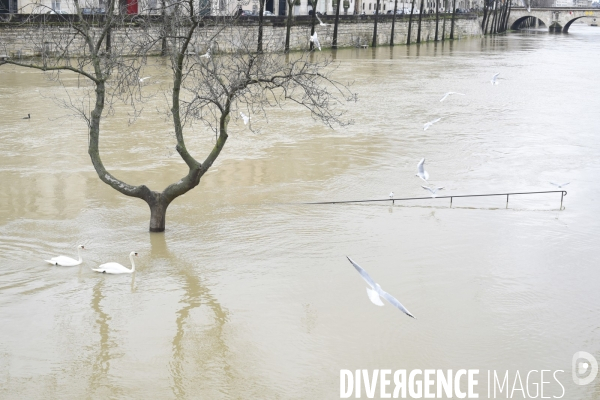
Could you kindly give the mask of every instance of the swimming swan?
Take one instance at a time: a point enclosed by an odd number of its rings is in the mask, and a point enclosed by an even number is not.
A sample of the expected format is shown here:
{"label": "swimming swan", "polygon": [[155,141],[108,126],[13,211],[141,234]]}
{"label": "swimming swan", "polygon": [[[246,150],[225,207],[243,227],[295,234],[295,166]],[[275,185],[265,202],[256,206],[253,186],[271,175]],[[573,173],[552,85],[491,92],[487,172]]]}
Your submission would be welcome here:
{"label": "swimming swan", "polygon": [[135,270],[135,266],[133,256],[138,256],[138,252],[130,252],[130,259],[132,267],[129,269],[122,265],[118,263],[114,262],[106,263],[101,265],[96,269],[91,270],[102,273],[116,274],[127,273],[133,273]]}
{"label": "swimming swan", "polygon": [[45,261],[53,265],[58,266],[73,266],[80,265],[82,262],[82,258],[80,254],[80,249],[84,249],[84,245],[79,245],[77,249],[78,255],[78,260],[76,260],[70,257],[62,256],[55,257]]}

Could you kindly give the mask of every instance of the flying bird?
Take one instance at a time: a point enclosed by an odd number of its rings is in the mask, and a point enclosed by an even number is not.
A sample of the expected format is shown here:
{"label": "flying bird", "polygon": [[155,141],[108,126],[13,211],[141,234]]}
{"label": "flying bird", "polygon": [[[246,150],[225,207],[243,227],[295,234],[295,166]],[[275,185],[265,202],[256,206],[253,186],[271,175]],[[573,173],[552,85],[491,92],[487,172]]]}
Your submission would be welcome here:
{"label": "flying bird", "polygon": [[426,182],[427,182],[428,178],[429,178],[429,174],[425,171],[424,166],[425,158],[423,158],[418,164],[417,168],[418,168],[417,174],[414,176],[417,176]]}
{"label": "flying bird", "polygon": [[247,125],[250,119],[250,117],[246,115],[242,112],[240,112],[240,114],[243,120],[245,125]]}
{"label": "flying bird", "polygon": [[558,187],[558,188],[562,188],[568,185],[569,185],[570,182],[557,184],[557,183],[552,182],[548,182],[551,184]]}
{"label": "flying bird", "polygon": [[133,260],[133,256],[138,256],[138,252],[130,252],[130,259],[132,267],[130,269],[120,264],[115,262],[111,262],[100,265],[98,268],[92,270],[97,272],[104,273],[114,274],[131,273],[135,272],[135,265]]}
{"label": "flying bird", "polygon": [[319,22],[320,26],[329,26],[332,24],[328,24],[321,22],[323,21],[319,18],[318,14],[315,14],[315,15]]}
{"label": "flying bird", "polygon": [[440,100],[440,102],[442,102],[449,96],[454,94],[459,95],[464,95],[462,96],[466,95],[461,93],[455,92],[447,92]]}
{"label": "flying bird", "polygon": [[210,58],[211,56],[211,50],[212,49],[208,48],[206,53],[200,56],[200,58]]}
{"label": "flying bird", "polygon": [[409,316],[416,319],[399,301],[388,293],[383,290],[368,274],[368,273],[357,264],[349,257],[347,257],[350,262],[359,273],[363,279],[367,282],[372,289],[366,288],[369,299],[376,305],[380,306],[384,306],[384,303],[382,302],[380,297],[382,297],[388,301],[391,304]]}
{"label": "flying bird", "polygon": [[47,262],[53,265],[58,266],[73,266],[80,265],[82,262],[82,258],[80,254],[80,250],[85,248],[84,247],[83,245],[79,245],[77,249],[78,255],[78,260],[76,260],[70,257],[59,255],[61,256],[54,257],[49,260],[44,260]]}
{"label": "flying bird", "polygon": [[434,124],[440,121],[441,119],[442,118],[438,118],[436,119],[431,121],[424,124],[424,131],[425,131]]}
{"label": "flying bird", "polygon": [[490,81],[492,85],[497,85],[500,83],[497,80],[497,78],[500,73],[495,73],[497,74],[494,74],[491,81]]}
{"label": "flying bird", "polygon": [[315,31],[313,35],[309,38],[310,42],[313,42],[314,46],[317,47],[321,52],[321,48],[319,40],[317,36],[317,32]]}
{"label": "flying bird", "polygon": [[146,80],[152,77],[148,76],[146,77],[141,78],[140,77],[139,82],[142,83]]}
{"label": "flying bird", "polygon": [[424,185],[420,186],[424,189],[428,190],[432,195],[432,197],[436,197],[437,190],[438,191],[444,189],[444,187],[431,188],[426,186],[422,186]]}

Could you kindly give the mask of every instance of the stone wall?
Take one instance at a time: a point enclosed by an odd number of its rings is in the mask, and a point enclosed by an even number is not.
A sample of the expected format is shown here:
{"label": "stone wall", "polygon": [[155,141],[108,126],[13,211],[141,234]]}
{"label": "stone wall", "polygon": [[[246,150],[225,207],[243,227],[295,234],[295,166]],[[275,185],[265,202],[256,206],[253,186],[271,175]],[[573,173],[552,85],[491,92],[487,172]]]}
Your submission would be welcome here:
{"label": "stone wall", "polygon": [[[67,38],[74,41],[70,46],[70,55],[76,56],[84,47],[73,30],[66,25],[57,24],[41,25],[14,22],[0,23],[0,56],[5,55],[15,58],[40,55],[44,52],[49,55],[60,50]],[[255,20],[245,20],[222,29],[211,23],[199,29],[191,51],[205,52],[210,38],[220,51],[232,51],[242,46],[255,47],[257,27]],[[371,45],[373,32],[373,16],[344,16],[340,21],[338,32],[338,47],[352,47],[362,45]],[[148,43],[149,38],[159,39],[158,24],[144,29],[131,24],[125,28],[113,30],[111,40],[114,50],[126,54],[135,55],[138,50],[137,43]],[[267,20],[264,27],[265,48],[273,50],[283,50],[286,31],[284,18],[279,17]],[[309,45],[310,30],[309,17],[297,17],[291,32],[290,45],[292,50],[306,50]],[[474,15],[461,15],[456,17],[455,24],[454,38],[458,39],[482,35],[478,18]],[[390,15],[382,15],[378,24],[377,44],[382,45],[389,44],[392,21]],[[394,40],[398,46],[406,43],[408,28],[408,16],[399,16],[396,20]],[[316,29],[323,49],[331,47],[333,36],[333,25],[321,26],[317,25]],[[435,31],[435,18],[430,16],[423,19],[422,24],[421,41],[430,41],[434,39]],[[451,20],[449,14],[439,20],[439,36],[449,37]],[[418,16],[414,16],[411,38],[412,43],[416,41],[418,27],[417,22]],[[156,40],[148,54],[160,54],[160,40]],[[323,22],[332,23],[334,18],[330,16]]]}

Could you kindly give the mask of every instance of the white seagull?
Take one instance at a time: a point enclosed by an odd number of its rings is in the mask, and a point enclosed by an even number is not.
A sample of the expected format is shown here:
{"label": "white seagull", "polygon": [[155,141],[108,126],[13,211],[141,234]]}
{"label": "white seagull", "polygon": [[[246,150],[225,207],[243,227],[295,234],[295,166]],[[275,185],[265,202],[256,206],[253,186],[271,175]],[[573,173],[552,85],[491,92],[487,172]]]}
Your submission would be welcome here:
{"label": "white seagull", "polygon": [[250,119],[250,117],[246,115],[242,112],[240,112],[240,114],[243,120],[245,125],[247,125]]}
{"label": "white seagull", "polygon": [[497,74],[494,74],[491,81],[490,81],[492,85],[497,85],[500,83],[497,80],[497,78],[500,73],[495,73]]}
{"label": "white seagull", "polygon": [[201,58],[210,58],[211,56],[211,51],[209,47],[207,51],[205,54],[204,54],[199,57]]}
{"label": "white seagull", "polygon": [[379,284],[373,281],[373,280],[364,269],[363,269],[357,264],[349,257],[347,257],[348,259],[355,268],[366,282],[370,285],[372,289],[366,288],[369,299],[376,305],[380,306],[384,306],[384,303],[382,302],[380,297],[382,297],[394,306],[409,316],[416,319],[399,301],[388,293],[382,290]]}
{"label": "white seagull", "polygon": [[432,195],[432,197],[436,197],[436,194],[438,190],[441,190],[445,188],[443,187],[431,188],[426,186],[422,186],[424,185],[420,186],[424,189],[428,190]]}
{"label": "white seagull", "polygon": [[319,18],[318,14],[315,14],[316,17],[319,21],[320,26],[329,26],[332,24],[328,24],[321,22],[323,21]]}
{"label": "white seagull", "polygon": [[135,265],[133,260],[133,256],[138,256],[138,252],[130,252],[130,259],[132,267],[133,268],[129,269],[124,266],[120,264],[115,262],[111,262],[100,265],[97,269],[91,269],[94,271],[102,273],[117,274],[127,273],[131,273],[135,272]]}
{"label": "white seagull", "polygon": [[310,42],[313,42],[315,47],[317,47],[321,52],[321,48],[319,40],[317,36],[317,32],[315,31],[313,35],[309,38]]}
{"label": "white seagull", "polygon": [[394,197],[394,193],[392,192],[394,191],[390,192],[389,197],[391,199],[395,198]]}
{"label": "white seagull", "polygon": [[414,176],[417,176],[426,182],[427,182],[428,178],[429,178],[429,174],[424,170],[424,166],[425,158],[423,158],[418,164],[417,168],[418,168],[417,174]]}
{"label": "white seagull", "polygon": [[78,255],[78,260],[76,260],[70,257],[59,255],[61,256],[54,257],[49,260],[44,260],[47,262],[53,265],[58,266],[73,266],[80,265],[82,262],[82,258],[80,254],[80,249],[85,249],[83,245],[79,245],[77,249]]}
{"label": "white seagull", "polygon": [[557,184],[557,183],[552,182],[548,182],[551,184],[558,187],[558,188],[562,188],[568,185],[569,185],[570,182]]}
{"label": "white seagull", "polygon": [[146,80],[152,77],[148,76],[146,77],[141,78],[140,77],[139,82],[142,83]]}
{"label": "white seagull", "polygon": [[440,121],[441,119],[442,118],[438,118],[436,119],[431,121],[424,124],[424,131],[425,131],[434,124]]}
{"label": "white seagull", "polygon": [[461,93],[455,92],[447,92],[440,100],[440,102],[442,102],[449,96],[454,94],[459,95],[464,95],[462,96],[466,95]]}

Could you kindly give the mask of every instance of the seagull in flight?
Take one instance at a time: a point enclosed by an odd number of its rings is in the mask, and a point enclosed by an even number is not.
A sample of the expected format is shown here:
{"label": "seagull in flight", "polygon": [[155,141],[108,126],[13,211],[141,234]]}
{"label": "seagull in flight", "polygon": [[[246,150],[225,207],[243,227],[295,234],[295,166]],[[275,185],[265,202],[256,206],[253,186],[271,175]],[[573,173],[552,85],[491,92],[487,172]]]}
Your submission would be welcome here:
{"label": "seagull in flight", "polygon": [[497,78],[500,73],[495,73],[497,74],[494,74],[491,81],[490,81],[492,85],[497,85],[500,83],[497,80]]}
{"label": "seagull in flight", "polygon": [[440,121],[441,119],[442,118],[438,118],[436,119],[431,121],[424,124],[424,131],[425,131],[434,124]]}
{"label": "seagull in flight", "polygon": [[146,80],[152,78],[149,76],[141,78],[140,77],[139,82],[142,83]]}
{"label": "seagull in flight", "polygon": [[444,189],[444,187],[440,187],[432,188],[425,186],[422,185],[421,187],[424,189],[428,190],[432,195],[432,197],[436,197],[437,190],[438,191]]}
{"label": "seagull in flight", "polygon": [[369,299],[376,305],[380,306],[384,306],[384,303],[382,302],[380,297],[382,297],[388,301],[391,304],[412,318],[416,319],[399,301],[388,293],[383,290],[368,274],[368,273],[357,264],[349,257],[347,257],[350,262],[359,273],[362,277],[372,289],[366,288]]}
{"label": "seagull in flight", "polygon": [[319,21],[320,26],[329,26],[332,24],[328,24],[321,22],[323,21],[319,18],[318,14],[315,14],[316,17]]}
{"label": "seagull in flight", "polygon": [[240,114],[243,120],[245,125],[247,125],[250,119],[250,117],[246,115],[242,112],[240,112]]}
{"label": "seagull in flight", "polygon": [[442,102],[449,96],[454,94],[459,95],[464,95],[462,96],[466,95],[461,93],[455,92],[447,92],[440,100],[440,102]]}
{"label": "seagull in flight", "polygon": [[557,184],[558,183],[550,182],[549,183],[559,188],[562,188],[568,185],[569,185],[570,182]]}
{"label": "seagull in flight", "polygon": [[417,168],[418,168],[417,174],[414,176],[417,176],[426,182],[428,181],[429,175],[426,170],[425,172],[424,166],[425,158],[423,158],[418,164]]}
{"label": "seagull in flight", "polygon": [[207,51],[205,54],[204,54],[199,57],[201,58],[210,58],[211,56],[211,51],[209,47]]}
{"label": "seagull in flight", "polygon": [[313,35],[309,38],[310,42],[313,42],[315,47],[317,47],[321,52],[321,48],[319,40],[317,36],[317,32],[315,31]]}

